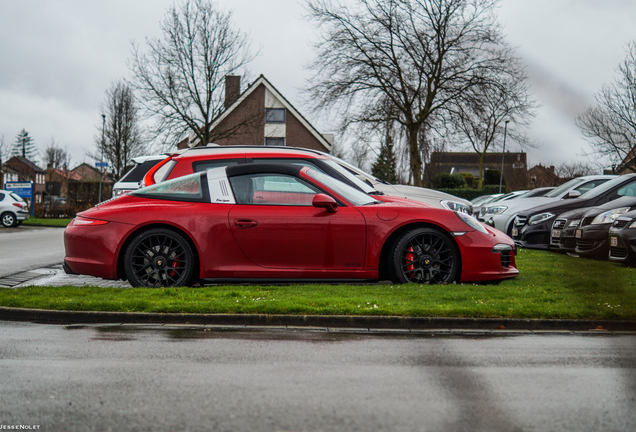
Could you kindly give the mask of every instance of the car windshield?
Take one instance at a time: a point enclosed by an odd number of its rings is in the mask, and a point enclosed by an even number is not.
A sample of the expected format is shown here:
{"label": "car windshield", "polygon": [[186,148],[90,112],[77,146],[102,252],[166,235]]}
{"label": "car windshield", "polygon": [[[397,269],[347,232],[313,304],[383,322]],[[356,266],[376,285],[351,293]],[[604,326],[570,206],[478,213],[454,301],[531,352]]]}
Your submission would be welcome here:
{"label": "car windshield", "polygon": [[379,193],[374,188],[364,181],[359,179],[356,175],[347,168],[335,160],[330,158],[324,160],[325,163],[337,171],[351,181],[363,191],[368,194]]}
{"label": "car windshield", "polygon": [[131,193],[133,195],[143,196],[147,198],[153,198],[191,201],[202,199],[203,195],[201,176],[206,173],[196,173],[186,176],[180,177],[150,186]]}
{"label": "car windshield", "polygon": [[614,187],[626,181],[626,177],[622,176],[612,179],[589,191],[581,195],[580,198],[584,199],[588,199],[597,197],[603,194]]}
{"label": "car windshield", "polygon": [[372,204],[381,203],[368,195],[344,183],[315,169],[308,167],[306,172],[308,176],[318,181],[334,191],[350,202],[355,206],[362,206]]}
{"label": "car windshield", "polygon": [[571,180],[556,188],[544,195],[544,197],[559,197],[565,192],[571,188],[584,181],[584,179],[580,178],[576,178]]}

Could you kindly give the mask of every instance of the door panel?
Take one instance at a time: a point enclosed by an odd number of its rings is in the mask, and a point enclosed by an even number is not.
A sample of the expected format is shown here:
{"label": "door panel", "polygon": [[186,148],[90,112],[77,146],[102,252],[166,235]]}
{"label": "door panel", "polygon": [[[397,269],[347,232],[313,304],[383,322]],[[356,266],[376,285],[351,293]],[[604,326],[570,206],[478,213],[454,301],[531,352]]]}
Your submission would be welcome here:
{"label": "door panel", "polygon": [[229,214],[229,222],[236,241],[250,260],[260,266],[268,268],[303,269],[343,269],[360,270],[364,268],[364,259],[366,243],[366,231],[365,220],[359,211],[350,207],[339,207],[337,213],[329,213],[325,210],[309,206],[289,206],[253,205],[234,205]]}

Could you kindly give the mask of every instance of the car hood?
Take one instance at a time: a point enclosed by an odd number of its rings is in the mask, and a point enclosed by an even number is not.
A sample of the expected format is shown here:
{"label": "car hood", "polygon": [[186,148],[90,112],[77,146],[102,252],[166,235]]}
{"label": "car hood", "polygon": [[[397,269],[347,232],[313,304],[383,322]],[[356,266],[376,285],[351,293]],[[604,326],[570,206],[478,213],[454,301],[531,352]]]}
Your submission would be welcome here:
{"label": "car hood", "polygon": [[407,185],[394,185],[378,183],[372,187],[388,195],[402,196],[411,199],[429,204],[439,207],[440,206],[439,202],[443,200],[448,200],[462,203],[468,206],[472,207],[472,203],[466,200],[447,193],[425,188]]}
{"label": "car hood", "polygon": [[539,197],[534,197],[530,198],[521,198],[513,199],[505,201],[496,201],[489,203],[485,205],[486,208],[493,207],[504,206],[508,207],[504,214],[512,214],[516,213],[542,205],[553,203],[561,199],[557,197],[553,198]]}
{"label": "car hood", "polygon": [[561,219],[568,219],[566,220],[578,219],[582,218],[584,214],[590,211],[591,207],[582,207],[584,208],[580,208],[572,210],[563,213],[558,217]]}

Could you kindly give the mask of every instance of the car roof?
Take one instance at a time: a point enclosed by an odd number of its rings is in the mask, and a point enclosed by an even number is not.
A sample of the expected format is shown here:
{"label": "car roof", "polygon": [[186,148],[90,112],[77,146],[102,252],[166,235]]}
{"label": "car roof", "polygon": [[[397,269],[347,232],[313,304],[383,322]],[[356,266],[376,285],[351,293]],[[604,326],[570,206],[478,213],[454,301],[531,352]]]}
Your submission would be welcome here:
{"label": "car roof", "polygon": [[169,153],[165,154],[155,155],[153,155],[138,156],[130,159],[136,164],[140,164],[150,160],[155,160],[160,161],[166,159],[167,156],[168,158]]}
{"label": "car roof", "polygon": [[301,156],[328,157],[328,155],[319,151],[310,149],[286,146],[282,147],[249,145],[243,146],[217,146],[193,147],[180,152],[176,152],[172,154],[174,159],[189,158],[203,158],[216,155],[224,155],[240,153],[248,155],[253,154],[264,155],[268,154],[277,155],[283,154],[291,156]]}

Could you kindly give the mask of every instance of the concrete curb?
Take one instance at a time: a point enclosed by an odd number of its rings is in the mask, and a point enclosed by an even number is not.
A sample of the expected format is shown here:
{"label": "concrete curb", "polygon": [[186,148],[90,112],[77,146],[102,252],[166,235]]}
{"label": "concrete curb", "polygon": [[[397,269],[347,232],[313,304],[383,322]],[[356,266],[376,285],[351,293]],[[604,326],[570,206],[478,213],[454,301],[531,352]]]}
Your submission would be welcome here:
{"label": "concrete curb", "polygon": [[85,323],[171,324],[218,325],[320,327],[392,329],[448,329],[570,331],[604,330],[613,331],[636,331],[636,321],[528,319],[481,318],[413,317],[385,316],[340,316],[294,315],[240,314],[211,314],[145,313],[76,311],[41,310],[33,309],[0,307],[0,320],[15,321],[25,321],[56,324]]}

